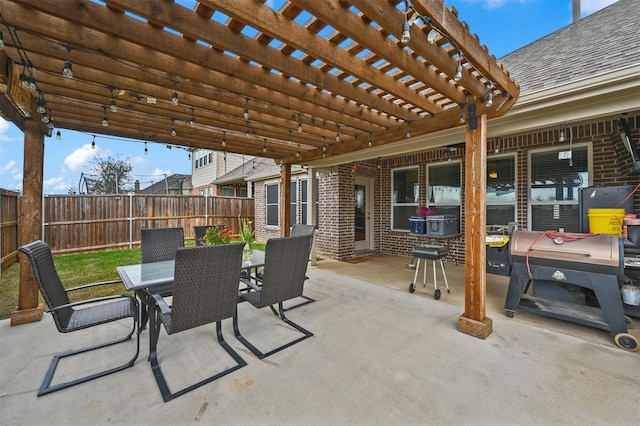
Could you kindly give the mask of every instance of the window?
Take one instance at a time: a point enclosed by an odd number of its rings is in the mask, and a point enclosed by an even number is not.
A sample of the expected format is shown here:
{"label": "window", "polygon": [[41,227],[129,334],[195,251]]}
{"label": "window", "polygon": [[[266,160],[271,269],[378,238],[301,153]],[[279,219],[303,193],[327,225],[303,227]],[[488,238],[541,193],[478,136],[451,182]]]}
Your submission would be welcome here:
{"label": "window", "polygon": [[213,161],[212,153],[209,153],[208,156],[208,163],[212,163]]}
{"label": "window", "polygon": [[303,224],[307,224],[307,209],[308,197],[307,180],[303,179],[299,181],[300,183],[300,215],[301,215],[299,223]]}
{"label": "window", "polygon": [[487,225],[506,225],[510,222],[516,222],[516,187],[515,156],[509,155],[510,156],[490,157],[487,161],[487,216],[486,221]]}
{"label": "window", "polygon": [[248,197],[248,190],[246,186],[244,186],[240,188],[240,197]]}
{"label": "window", "polygon": [[575,146],[571,152],[571,158],[560,159],[560,155],[569,152],[565,149],[556,149],[530,152],[529,160],[530,188],[529,200],[530,210],[529,218],[530,224],[529,229],[536,231],[541,231],[564,228],[565,232],[579,232],[579,188],[587,187],[589,183],[589,146]]}
{"label": "window", "polygon": [[291,184],[290,205],[290,226],[292,226],[297,222],[296,218],[297,208],[297,182],[292,180]]}
{"label": "window", "polygon": [[266,225],[271,226],[279,226],[279,184],[265,184],[266,200]]}
{"label": "window", "polygon": [[227,186],[222,188],[223,192],[222,195],[225,196],[235,196],[236,194],[235,187]]}
{"label": "window", "polygon": [[415,214],[419,199],[419,167],[410,167],[412,168],[396,169],[392,171],[392,230],[410,230],[410,222],[409,218]]}
{"label": "window", "polygon": [[449,162],[433,165],[428,165],[427,170],[427,207],[436,211],[437,215],[454,215],[460,219],[462,194],[461,181],[461,167],[460,162]]}

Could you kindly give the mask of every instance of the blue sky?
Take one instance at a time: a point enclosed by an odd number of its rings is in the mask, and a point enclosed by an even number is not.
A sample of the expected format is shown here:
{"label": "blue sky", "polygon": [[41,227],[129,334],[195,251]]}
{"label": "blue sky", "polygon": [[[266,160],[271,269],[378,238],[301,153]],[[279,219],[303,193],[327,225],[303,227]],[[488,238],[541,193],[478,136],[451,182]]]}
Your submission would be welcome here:
{"label": "blue sky", "polygon": [[[90,174],[94,155],[118,157],[129,159],[133,167],[133,177],[141,182],[142,187],[161,180],[165,174],[191,174],[191,164],[186,151],[178,149],[167,149],[164,144],[147,143],[148,155],[144,154],[143,142],[134,143],[121,139],[98,135],[95,139],[97,149],[91,149],[92,134],[61,130],[62,138],[57,141],[55,137],[45,138],[44,194],[67,193],[70,188],[78,188],[81,173]],[[481,43],[487,46],[490,53],[498,58],[570,24],[572,19],[571,0],[445,0],[445,5],[456,7],[460,20],[467,23],[471,32],[477,34]],[[0,118],[0,188],[20,191],[22,187],[23,156],[24,140],[22,132],[11,123]],[[586,16],[615,2],[615,0],[581,0],[581,17]],[[279,0],[272,0],[268,3],[275,3]]]}

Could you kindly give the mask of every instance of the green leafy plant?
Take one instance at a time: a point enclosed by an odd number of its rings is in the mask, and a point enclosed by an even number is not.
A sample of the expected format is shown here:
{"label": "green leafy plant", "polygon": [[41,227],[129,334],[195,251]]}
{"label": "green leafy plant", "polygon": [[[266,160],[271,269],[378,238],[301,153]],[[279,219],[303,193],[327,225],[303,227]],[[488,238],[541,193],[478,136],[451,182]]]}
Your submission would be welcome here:
{"label": "green leafy plant", "polygon": [[238,220],[240,232],[240,236],[241,240],[245,242],[247,246],[251,247],[254,242],[255,236],[255,230],[253,229],[252,222],[246,218],[239,217]]}
{"label": "green leafy plant", "polygon": [[225,226],[220,229],[215,226],[213,226],[207,230],[203,239],[203,243],[213,245],[222,244],[226,244],[230,242],[231,238],[229,234],[229,229]]}

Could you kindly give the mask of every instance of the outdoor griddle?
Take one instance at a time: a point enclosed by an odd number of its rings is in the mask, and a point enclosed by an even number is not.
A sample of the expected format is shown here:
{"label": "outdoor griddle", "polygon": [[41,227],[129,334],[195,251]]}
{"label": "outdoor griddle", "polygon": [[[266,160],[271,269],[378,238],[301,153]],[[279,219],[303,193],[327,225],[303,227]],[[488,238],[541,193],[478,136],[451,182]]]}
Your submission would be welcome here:
{"label": "outdoor griddle", "polygon": [[515,231],[512,235],[510,251],[512,266],[507,295],[504,309],[507,316],[512,317],[517,309],[610,331],[617,345],[624,349],[634,351],[639,347],[637,338],[629,334],[627,327],[631,320],[625,314],[619,287],[624,280],[624,258],[622,241],[618,236],[582,234],[567,234],[550,231],[543,232]]}

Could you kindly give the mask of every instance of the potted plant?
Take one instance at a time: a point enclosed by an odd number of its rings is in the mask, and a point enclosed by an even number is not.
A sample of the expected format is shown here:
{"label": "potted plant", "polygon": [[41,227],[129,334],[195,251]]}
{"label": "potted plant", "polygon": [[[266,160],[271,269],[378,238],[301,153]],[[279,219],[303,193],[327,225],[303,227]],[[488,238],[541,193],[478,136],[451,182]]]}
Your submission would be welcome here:
{"label": "potted plant", "polygon": [[245,242],[245,246],[243,254],[243,258],[248,259],[252,254],[253,249],[252,245],[254,241],[255,237],[255,230],[253,229],[252,222],[246,218],[238,217],[238,221],[240,232],[240,238]]}

